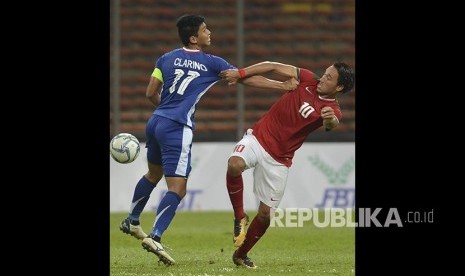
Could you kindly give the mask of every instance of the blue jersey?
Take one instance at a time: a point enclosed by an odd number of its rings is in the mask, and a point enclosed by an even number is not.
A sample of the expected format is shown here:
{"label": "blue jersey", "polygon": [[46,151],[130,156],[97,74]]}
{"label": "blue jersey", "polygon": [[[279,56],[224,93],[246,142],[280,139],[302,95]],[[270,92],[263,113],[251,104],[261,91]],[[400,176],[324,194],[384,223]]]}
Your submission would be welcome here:
{"label": "blue jersey", "polygon": [[194,129],[195,125],[194,119],[195,105],[211,86],[220,80],[219,73],[223,70],[236,68],[220,57],[208,54],[198,50],[189,50],[185,48],[179,48],[165,54],[158,59],[155,67],[161,71],[163,80],[163,87],[161,93],[161,102],[153,114],[167,118],[188,126]]}

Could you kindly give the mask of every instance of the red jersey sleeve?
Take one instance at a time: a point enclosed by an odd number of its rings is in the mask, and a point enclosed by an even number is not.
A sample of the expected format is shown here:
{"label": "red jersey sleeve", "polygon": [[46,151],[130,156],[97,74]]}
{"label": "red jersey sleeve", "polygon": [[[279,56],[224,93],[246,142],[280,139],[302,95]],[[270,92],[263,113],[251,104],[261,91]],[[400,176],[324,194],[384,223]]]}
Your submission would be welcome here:
{"label": "red jersey sleeve", "polygon": [[299,68],[300,75],[299,76],[300,83],[304,83],[310,85],[316,85],[319,81],[319,79],[320,77],[316,75],[316,74],[309,70],[304,68]]}

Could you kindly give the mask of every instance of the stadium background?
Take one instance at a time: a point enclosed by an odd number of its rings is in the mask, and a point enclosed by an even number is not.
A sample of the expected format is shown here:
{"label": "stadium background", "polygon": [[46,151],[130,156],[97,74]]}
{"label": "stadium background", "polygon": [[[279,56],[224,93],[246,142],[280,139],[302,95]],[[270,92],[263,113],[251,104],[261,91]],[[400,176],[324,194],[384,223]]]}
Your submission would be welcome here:
{"label": "stadium background", "polygon": [[[343,61],[355,67],[355,0],[249,0],[245,1],[227,0],[218,1],[210,0],[199,1],[195,0],[119,0],[111,1],[110,16],[110,64],[111,68],[110,117],[110,136],[122,132],[133,133],[141,142],[145,141],[145,124],[153,111],[153,106],[145,97],[145,90],[157,58],[166,52],[183,45],[179,42],[175,21],[180,15],[190,13],[203,15],[211,32],[212,44],[205,52],[223,57],[232,64],[241,67],[265,60],[282,62],[310,69],[320,76],[328,66],[337,61]],[[279,91],[265,91],[240,85],[228,87],[225,83],[216,83],[197,105],[194,142],[235,141],[242,136],[243,132],[261,117],[283,92]],[[343,111],[343,117],[339,126],[329,134],[320,129],[310,135],[307,140],[313,142],[355,142],[355,90],[345,95],[340,95],[339,102]]]}

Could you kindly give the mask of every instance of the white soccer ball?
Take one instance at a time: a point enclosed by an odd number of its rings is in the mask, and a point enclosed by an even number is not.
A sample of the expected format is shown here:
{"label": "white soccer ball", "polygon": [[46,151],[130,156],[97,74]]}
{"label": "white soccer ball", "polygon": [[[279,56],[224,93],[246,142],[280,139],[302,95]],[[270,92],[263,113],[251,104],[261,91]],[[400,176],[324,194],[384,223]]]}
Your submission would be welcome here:
{"label": "white soccer ball", "polygon": [[113,159],[119,163],[130,163],[134,161],[138,156],[140,152],[140,144],[138,140],[134,135],[127,133],[121,133],[115,136],[114,136],[110,143],[110,154]]}

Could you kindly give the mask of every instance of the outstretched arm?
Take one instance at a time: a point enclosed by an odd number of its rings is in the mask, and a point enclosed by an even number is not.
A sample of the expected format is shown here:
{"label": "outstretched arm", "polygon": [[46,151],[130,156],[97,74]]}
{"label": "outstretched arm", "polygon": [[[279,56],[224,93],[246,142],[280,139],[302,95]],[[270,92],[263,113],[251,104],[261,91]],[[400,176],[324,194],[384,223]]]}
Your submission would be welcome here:
{"label": "outstretched arm", "polygon": [[260,74],[271,72],[287,77],[292,77],[298,79],[297,70],[296,66],[276,62],[266,61],[265,62],[261,62],[247,67],[239,70],[243,70],[244,74],[242,77]]}
{"label": "outstretched arm", "polygon": [[284,91],[292,90],[296,88],[298,84],[298,83],[297,79],[291,78],[288,80],[283,82],[266,78],[262,76],[256,75],[257,76],[253,76],[245,78],[240,80],[240,82],[246,85],[259,88],[286,90]]}
{"label": "outstretched arm", "polygon": [[231,69],[220,72],[220,77],[227,80],[229,84],[235,84],[240,78],[244,78],[250,76],[258,75],[263,74],[269,72],[275,73],[289,78],[293,78],[297,79],[299,78],[298,73],[298,68],[292,65],[285,64],[276,62],[267,61],[261,62],[247,67],[242,69],[236,70]]}

